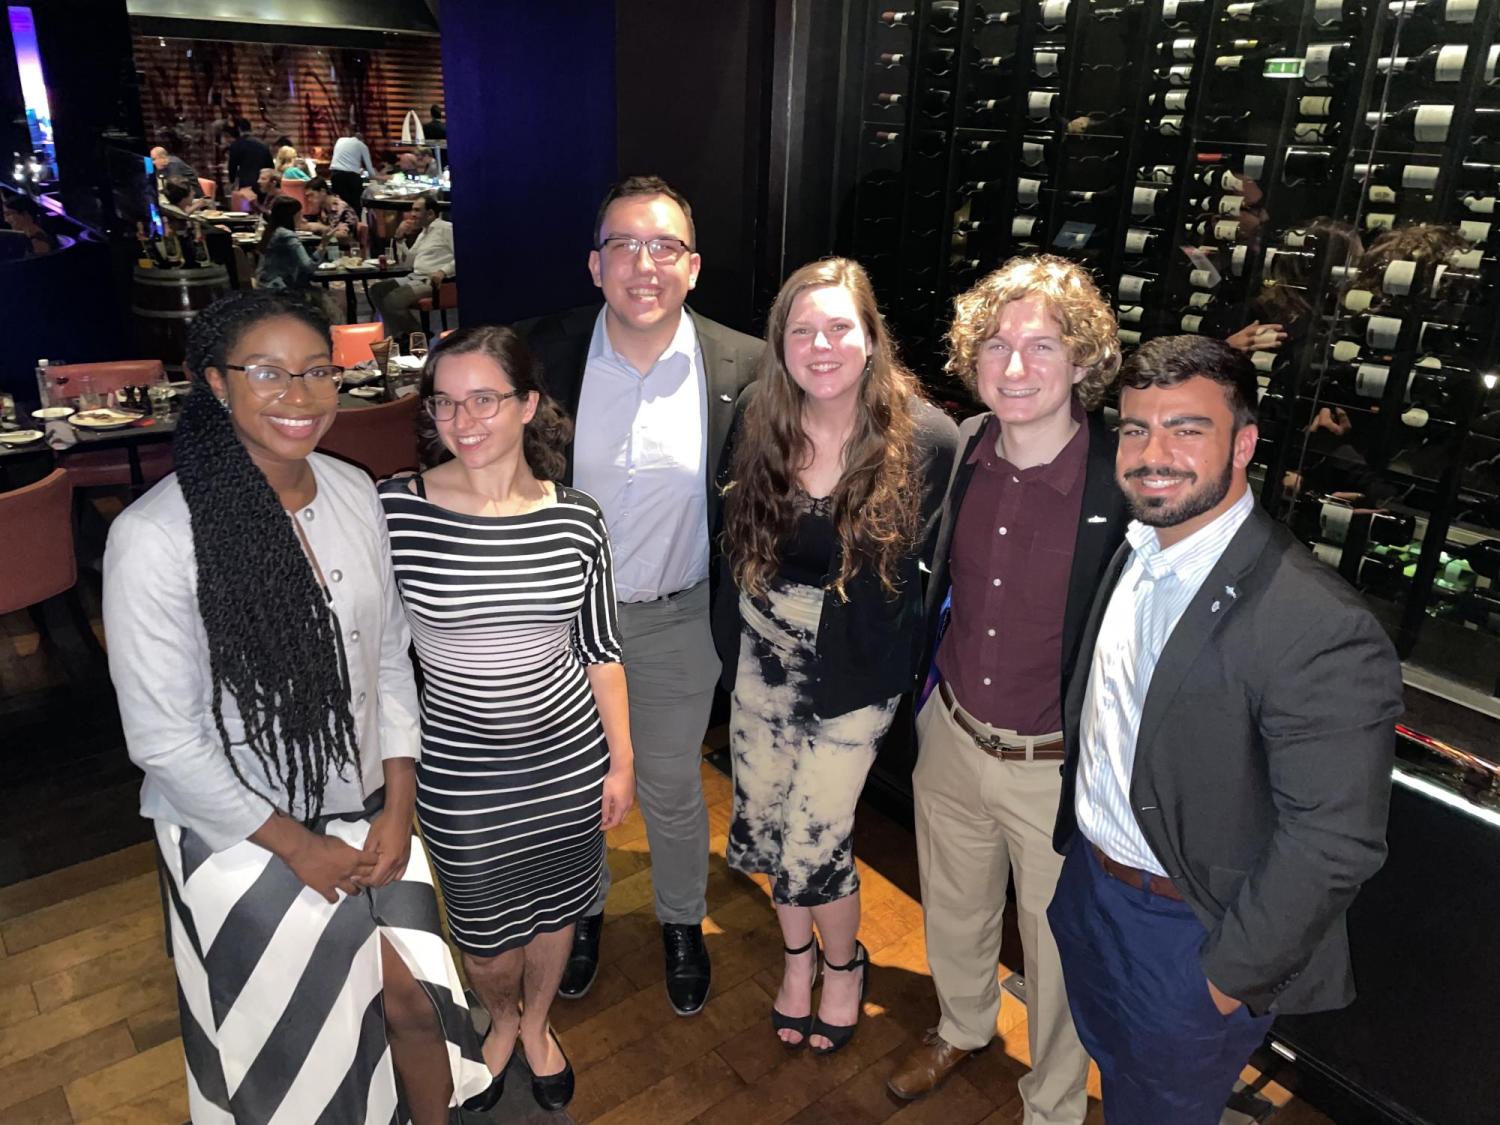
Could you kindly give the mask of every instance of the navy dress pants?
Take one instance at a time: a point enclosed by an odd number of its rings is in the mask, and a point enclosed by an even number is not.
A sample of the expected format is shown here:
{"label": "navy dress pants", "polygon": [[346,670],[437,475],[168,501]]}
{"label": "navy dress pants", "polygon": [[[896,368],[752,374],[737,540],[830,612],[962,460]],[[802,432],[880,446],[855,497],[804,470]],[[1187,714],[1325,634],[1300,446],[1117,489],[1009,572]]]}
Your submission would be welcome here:
{"label": "navy dress pants", "polygon": [[1268,1032],[1272,1016],[1253,1017],[1243,1004],[1226,1018],[1214,1005],[1198,955],[1207,933],[1188,905],[1123,883],[1104,872],[1086,839],[1078,834],[1071,845],[1047,915],[1060,952],[1070,1009],[1081,1041],[1101,1071],[1104,1113],[1108,1125],[1215,1125],[1244,1064]]}

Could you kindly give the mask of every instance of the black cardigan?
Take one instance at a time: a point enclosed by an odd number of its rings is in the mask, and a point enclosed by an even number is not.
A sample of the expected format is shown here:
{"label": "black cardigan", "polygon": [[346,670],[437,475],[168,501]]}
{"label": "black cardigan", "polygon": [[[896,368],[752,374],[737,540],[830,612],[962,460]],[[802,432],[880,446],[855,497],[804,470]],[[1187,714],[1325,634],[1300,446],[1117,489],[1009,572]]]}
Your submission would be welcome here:
{"label": "black cardigan", "polygon": [[[923,400],[914,400],[915,438],[922,473],[921,526],[918,548],[901,560],[897,573],[898,591],[894,597],[884,590],[872,569],[864,566],[846,585],[847,603],[829,588],[825,594],[816,641],[818,672],[812,688],[814,712],[821,718],[832,718],[907,692],[922,654],[925,583],[941,506],[958,445],[957,427],[942,411]],[[723,664],[721,683],[727,692],[733,690],[740,647],[741,621],[739,597],[727,556],[720,556],[713,612],[714,641]],[[719,479],[727,484],[735,441],[753,388],[740,400]],[[831,579],[841,566],[837,545],[827,571]]]}

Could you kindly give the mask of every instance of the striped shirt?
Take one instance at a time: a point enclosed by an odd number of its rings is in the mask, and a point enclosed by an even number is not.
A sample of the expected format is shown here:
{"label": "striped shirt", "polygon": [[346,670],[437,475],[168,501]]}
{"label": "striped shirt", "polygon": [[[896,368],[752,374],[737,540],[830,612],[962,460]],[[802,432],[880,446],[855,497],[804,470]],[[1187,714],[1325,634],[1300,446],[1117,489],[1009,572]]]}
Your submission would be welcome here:
{"label": "striped shirt", "polygon": [[1253,498],[1247,486],[1238,499],[1214,521],[1171,547],[1161,548],[1155,528],[1132,520],[1125,537],[1133,551],[1109,600],[1095,645],[1081,718],[1080,755],[1075,803],[1076,819],[1083,834],[1107,855],[1124,864],[1161,875],[1167,875],[1138,826],[1130,800],[1131,779],[1142,712],[1156,664],[1177,623],[1230,542],[1253,509]]}

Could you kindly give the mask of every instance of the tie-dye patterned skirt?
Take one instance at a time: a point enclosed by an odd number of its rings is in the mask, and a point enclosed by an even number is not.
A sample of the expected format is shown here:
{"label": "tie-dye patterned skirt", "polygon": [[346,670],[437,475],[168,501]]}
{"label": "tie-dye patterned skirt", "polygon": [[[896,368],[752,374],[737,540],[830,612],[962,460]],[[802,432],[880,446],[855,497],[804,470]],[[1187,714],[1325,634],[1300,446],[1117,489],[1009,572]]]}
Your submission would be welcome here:
{"label": "tie-dye patterned skirt", "polygon": [[781,584],[771,588],[763,601],[740,596],[742,629],[731,715],[730,738],[735,794],[727,851],[728,864],[739,872],[769,874],[775,903],[811,907],[836,901],[858,891],[859,882],[852,851],[852,831],[856,804],[880,742],[890,725],[900,696],[829,719],[820,718],[813,709],[812,688],[819,674],[815,644],[825,591],[812,586]]}

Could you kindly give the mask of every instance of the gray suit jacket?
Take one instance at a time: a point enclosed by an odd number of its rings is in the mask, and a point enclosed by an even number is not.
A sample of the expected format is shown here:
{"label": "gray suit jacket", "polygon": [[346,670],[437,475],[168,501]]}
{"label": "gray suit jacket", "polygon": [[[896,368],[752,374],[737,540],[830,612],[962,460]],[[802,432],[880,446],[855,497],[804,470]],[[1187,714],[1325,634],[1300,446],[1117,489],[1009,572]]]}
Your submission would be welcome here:
{"label": "gray suit jacket", "polygon": [[[1145,839],[1209,933],[1199,956],[1206,978],[1258,1014],[1309,1012],[1342,1007],[1355,997],[1344,917],[1361,884],[1383,864],[1396,719],[1403,709],[1399,662],[1386,635],[1354,590],[1257,507],[1241,527],[1172,632],[1151,679],[1136,745],[1130,800]],[[1076,831],[1074,805],[1081,713],[1101,617],[1132,549],[1122,544],[1104,578],[1085,631],[1078,667],[1066,700],[1067,760],[1054,844],[1065,851]]]}

